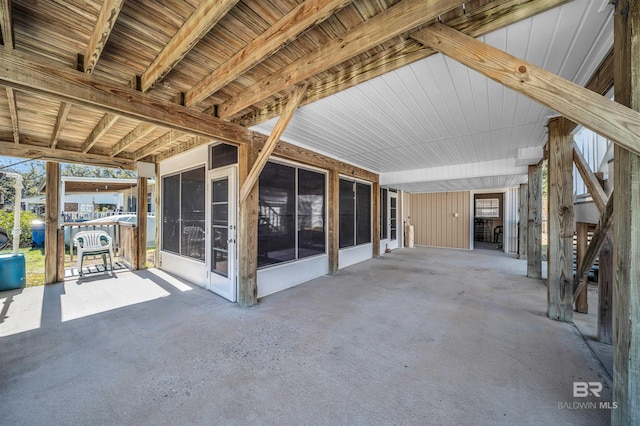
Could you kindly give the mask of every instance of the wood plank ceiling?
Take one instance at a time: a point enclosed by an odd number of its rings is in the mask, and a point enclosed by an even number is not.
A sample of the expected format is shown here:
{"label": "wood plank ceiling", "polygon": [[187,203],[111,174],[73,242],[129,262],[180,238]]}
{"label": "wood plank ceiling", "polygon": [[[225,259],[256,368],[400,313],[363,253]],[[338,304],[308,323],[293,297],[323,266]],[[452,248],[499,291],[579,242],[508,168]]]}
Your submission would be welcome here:
{"label": "wood plank ceiling", "polygon": [[[419,0],[67,0],[46,1],[0,0],[0,24],[4,63],[24,64],[24,77],[8,65],[0,68],[0,115],[0,154],[63,160],[132,168],[137,160],[156,161],[171,156],[185,147],[214,140],[247,141],[251,134],[247,127],[268,135],[289,96],[299,85],[309,84],[304,100],[282,138],[384,175],[419,170],[457,164],[488,163],[500,160],[515,162],[524,151],[543,145],[545,117],[553,113],[417,43],[410,34],[437,21],[444,23],[583,85],[611,46],[611,9],[596,0],[473,0],[469,1]],[[386,182],[417,191],[429,190],[404,176]],[[434,190],[454,189],[444,181],[474,178],[463,173],[455,179],[444,175]],[[51,74],[62,81],[61,90],[47,85],[43,74]],[[517,182],[515,167],[502,175],[502,182]],[[94,94],[100,88],[112,102],[106,106]],[[498,185],[482,176],[484,185]],[[163,121],[163,112],[175,118]],[[90,84],[95,92],[82,90]]]}

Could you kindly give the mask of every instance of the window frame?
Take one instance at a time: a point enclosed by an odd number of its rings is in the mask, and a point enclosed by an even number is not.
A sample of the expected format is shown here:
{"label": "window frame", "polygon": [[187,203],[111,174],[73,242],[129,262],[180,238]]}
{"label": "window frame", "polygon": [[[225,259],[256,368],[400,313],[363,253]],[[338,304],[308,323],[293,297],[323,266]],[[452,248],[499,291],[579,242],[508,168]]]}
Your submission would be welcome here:
{"label": "window frame", "polygon": [[[328,240],[329,232],[328,227],[329,193],[328,171],[312,166],[279,158],[269,158],[268,163],[269,163],[295,168],[294,178],[294,194],[295,198],[294,203],[294,222],[295,226],[294,251],[294,259],[292,259],[276,263],[259,266],[256,269],[261,270],[305,260],[328,255]],[[299,232],[298,209],[299,177],[298,170],[300,169],[324,175],[324,243],[324,253],[320,253],[300,258],[299,255]]]}
{"label": "window frame", "polygon": [[[206,204],[207,196],[207,173],[208,171],[206,163],[201,163],[193,166],[177,170],[161,175],[160,179],[161,183],[158,189],[161,193],[160,219],[156,226],[160,226],[160,251],[173,255],[178,256],[202,263],[206,263],[206,240],[205,243],[205,252],[204,259],[201,259],[183,254],[182,235],[182,175],[195,170],[202,169],[204,176],[204,195],[203,199],[204,207],[203,211],[205,223],[207,219],[207,208]],[[166,196],[164,196],[165,178],[175,177],[179,175],[179,186],[178,207],[179,225],[178,248],[178,252],[164,248],[164,240],[165,232],[164,225]]]}
{"label": "window frame", "polygon": [[[500,218],[500,198],[475,198],[474,205],[474,217],[481,218],[489,218],[493,219],[496,218]],[[494,215],[479,214],[479,211],[485,212],[489,210],[493,210],[494,209],[496,210],[496,214]],[[491,202],[490,205],[484,206],[478,206],[479,202],[481,204],[484,202]],[[493,201],[495,201],[495,206],[493,206]]]}
{"label": "window frame", "polygon": [[[368,244],[372,244],[374,239],[373,232],[373,225],[374,199],[373,186],[372,182],[340,174],[339,179],[354,184],[363,184],[369,187],[369,241],[359,243],[357,242],[358,236],[357,221],[358,223],[357,206],[357,187],[354,187],[353,210],[354,214],[353,235],[353,243],[354,244],[338,248],[342,250],[354,248]],[[338,207],[338,215],[340,215],[340,204]],[[338,200],[340,200],[340,194],[338,194]]]}

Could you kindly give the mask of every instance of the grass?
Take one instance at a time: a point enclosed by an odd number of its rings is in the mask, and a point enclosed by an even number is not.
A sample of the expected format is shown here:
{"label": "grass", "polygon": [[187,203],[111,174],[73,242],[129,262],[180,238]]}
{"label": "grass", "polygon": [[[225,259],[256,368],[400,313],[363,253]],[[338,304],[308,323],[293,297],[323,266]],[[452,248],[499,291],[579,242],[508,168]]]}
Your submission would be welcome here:
{"label": "grass", "polygon": [[[24,254],[26,266],[26,287],[39,286],[44,285],[44,271],[45,267],[44,256],[44,248],[22,248],[18,251]],[[155,248],[147,248],[147,267],[154,267],[154,261]],[[77,263],[77,258],[74,250],[74,256],[73,261],[70,260],[68,255],[69,253],[67,248],[65,258],[65,268],[75,267]],[[0,254],[9,254],[13,252],[10,249],[0,251]],[[101,263],[102,259],[97,259],[95,263]],[[91,264],[91,261],[90,261],[85,264]]]}

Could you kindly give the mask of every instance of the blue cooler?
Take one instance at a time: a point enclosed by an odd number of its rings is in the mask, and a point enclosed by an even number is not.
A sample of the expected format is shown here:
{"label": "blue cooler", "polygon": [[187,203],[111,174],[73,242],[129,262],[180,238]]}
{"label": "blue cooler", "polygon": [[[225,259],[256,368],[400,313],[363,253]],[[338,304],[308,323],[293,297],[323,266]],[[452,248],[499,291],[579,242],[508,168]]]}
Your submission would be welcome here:
{"label": "blue cooler", "polygon": [[12,290],[25,287],[26,283],[26,263],[23,252],[16,255],[10,254],[0,254],[0,291]]}
{"label": "blue cooler", "polygon": [[45,233],[45,222],[38,220],[33,220],[31,224],[32,224],[32,247],[44,247]]}

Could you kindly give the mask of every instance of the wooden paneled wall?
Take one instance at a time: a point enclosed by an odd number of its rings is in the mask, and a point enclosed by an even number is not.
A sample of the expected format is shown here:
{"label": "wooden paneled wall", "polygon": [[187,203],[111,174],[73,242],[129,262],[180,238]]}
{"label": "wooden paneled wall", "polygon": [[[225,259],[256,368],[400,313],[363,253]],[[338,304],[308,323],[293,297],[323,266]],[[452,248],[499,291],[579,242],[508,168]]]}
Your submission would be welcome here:
{"label": "wooden paneled wall", "polygon": [[415,238],[415,245],[469,249],[470,243],[470,194],[467,190],[462,192],[424,193],[407,195],[410,199],[410,210],[411,222],[414,226]]}

